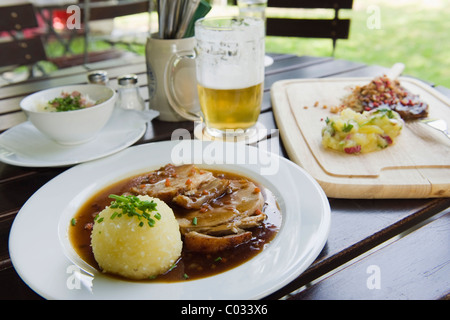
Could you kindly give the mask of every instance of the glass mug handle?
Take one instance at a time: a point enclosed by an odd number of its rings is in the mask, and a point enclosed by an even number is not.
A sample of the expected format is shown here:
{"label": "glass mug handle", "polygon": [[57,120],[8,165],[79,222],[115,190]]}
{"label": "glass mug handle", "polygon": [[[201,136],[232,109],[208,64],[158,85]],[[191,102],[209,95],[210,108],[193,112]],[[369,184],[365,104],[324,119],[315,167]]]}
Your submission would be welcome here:
{"label": "glass mug handle", "polygon": [[184,59],[189,59],[193,60],[196,58],[196,54],[195,50],[188,50],[186,51],[182,51],[176,52],[171,56],[166,65],[165,71],[164,84],[164,88],[169,104],[176,113],[182,117],[188,120],[195,121],[201,121],[200,115],[189,110],[187,110],[188,106],[184,106],[179,100],[175,91],[175,70],[177,65]]}

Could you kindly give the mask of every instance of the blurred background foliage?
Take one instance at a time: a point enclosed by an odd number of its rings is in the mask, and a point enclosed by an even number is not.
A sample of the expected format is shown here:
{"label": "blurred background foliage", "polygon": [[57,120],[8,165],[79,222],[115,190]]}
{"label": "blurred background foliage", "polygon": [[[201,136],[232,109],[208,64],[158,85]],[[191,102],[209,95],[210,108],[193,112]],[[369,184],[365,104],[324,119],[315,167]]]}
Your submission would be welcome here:
{"label": "blurred background foliage", "polygon": [[[420,78],[434,84],[450,87],[450,0],[354,0],[353,10],[340,10],[340,18],[351,18],[350,37],[346,40],[338,40],[334,58],[389,67],[399,61],[406,64],[405,74]],[[327,56],[332,55],[332,47],[331,40],[325,39],[318,39],[266,37],[266,52],[285,53],[300,55]],[[151,15],[145,14],[116,18],[114,24],[115,31],[120,30],[142,30],[146,28],[154,32],[157,17],[155,13]],[[268,9],[267,15],[293,15],[299,17],[332,17],[334,13],[329,10],[274,10]],[[237,8],[228,4],[226,0],[210,0],[213,8],[209,15],[232,14],[237,14]],[[102,50],[111,46],[100,40],[90,42],[90,50]],[[61,50],[57,44],[49,43],[47,49],[48,55],[53,57],[59,55]],[[83,52],[84,44],[83,39],[78,39],[72,43],[72,50],[76,53]],[[145,54],[144,45],[138,43],[131,46],[122,46],[127,50],[131,49],[139,54]]]}
{"label": "blurred background foliage", "polygon": [[[350,35],[348,40],[338,40],[335,58],[391,67],[395,62],[403,62],[406,66],[404,73],[440,85],[450,87],[450,0],[399,0],[395,1],[379,0],[356,0],[352,10],[342,10],[340,18],[351,18]],[[323,39],[286,39],[274,37],[268,37],[266,43],[266,51],[274,52],[292,53],[302,55],[326,56],[331,54],[331,40]],[[378,25],[376,20],[376,14],[379,14]]]}

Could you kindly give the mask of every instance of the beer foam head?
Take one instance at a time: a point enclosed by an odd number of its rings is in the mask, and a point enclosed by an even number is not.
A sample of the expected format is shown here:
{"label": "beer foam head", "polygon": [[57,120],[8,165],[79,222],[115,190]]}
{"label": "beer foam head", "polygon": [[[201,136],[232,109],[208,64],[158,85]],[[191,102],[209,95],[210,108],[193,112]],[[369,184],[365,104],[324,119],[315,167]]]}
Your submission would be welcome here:
{"label": "beer foam head", "polygon": [[197,21],[195,29],[197,44],[196,48],[197,54],[196,64],[197,68],[197,78],[199,83],[207,88],[223,89],[246,88],[263,82],[264,76],[264,23],[262,19],[244,18],[222,18],[204,19]]}

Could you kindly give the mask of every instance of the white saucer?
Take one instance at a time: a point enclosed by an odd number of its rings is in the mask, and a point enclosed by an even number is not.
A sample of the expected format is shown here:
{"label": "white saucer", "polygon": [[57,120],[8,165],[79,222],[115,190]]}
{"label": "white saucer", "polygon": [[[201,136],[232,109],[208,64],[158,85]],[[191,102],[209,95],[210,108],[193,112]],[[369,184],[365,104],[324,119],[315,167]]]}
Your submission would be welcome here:
{"label": "white saucer", "polygon": [[267,67],[273,64],[274,63],[274,59],[271,57],[267,55],[265,55],[264,59],[264,63],[265,67]]}
{"label": "white saucer", "polygon": [[249,129],[248,133],[241,136],[232,136],[234,135],[223,137],[216,137],[211,135],[206,131],[205,124],[201,122],[196,122],[194,130],[194,135],[196,139],[204,141],[209,141],[232,142],[245,142],[245,144],[253,144],[261,140],[265,139],[268,135],[268,131],[264,125],[258,122],[251,128]]}
{"label": "white saucer", "polygon": [[55,167],[72,165],[96,159],[110,155],[119,151],[131,145],[141,138],[146,130],[146,123],[158,115],[156,111],[153,115],[146,112],[145,116],[135,111],[116,109],[108,123],[93,140],[79,145],[71,146],[65,146],[52,141],[41,133],[28,121],[18,125],[6,131],[0,135],[0,161],[13,165],[28,167]]}

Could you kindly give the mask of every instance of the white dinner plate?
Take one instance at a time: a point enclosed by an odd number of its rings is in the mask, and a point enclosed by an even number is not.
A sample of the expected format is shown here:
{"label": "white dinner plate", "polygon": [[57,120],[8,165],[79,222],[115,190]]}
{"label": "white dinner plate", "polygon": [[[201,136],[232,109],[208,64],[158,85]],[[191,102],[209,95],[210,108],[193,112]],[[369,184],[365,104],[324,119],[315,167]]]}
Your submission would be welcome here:
{"label": "white dinner plate", "polygon": [[[204,142],[196,140],[184,140],[152,143],[132,147],[108,157],[81,164],[65,171],[46,184],[29,199],[17,215],[10,232],[9,251],[14,268],[26,284],[37,293],[46,299],[175,299],[179,300],[214,299],[260,299],[283,287],[300,275],[318,256],[327,240],[330,224],[330,209],[327,197],[314,179],[299,166],[275,154],[249,146],[217,142]],[[279,232],[260,254],[239,266],[219,274],[201,279],[169,283],[128,281],[115,278],[101,273],[84,263],[73,249],[67,236],[70,220],[83,203],[95,192],[117,181],[130,176],[159,168],[168,163],[193,163],[205,168],[215,168],[244,175],[260,183],[272,191],[276,197],[282,214],[282,222]]]}
{"label": "white dinner plate", "polygon": [[[146,129],[146,123],[151,119],[133,111],[123,110],[116,108],[111,118],[105,126],[93,140],[79,145],[69,146],[59,144],[48,138],[35,128],[31,122],[27,121],[9,129],[0,135],[0,161],[17,166],[32,167],[56,167],[73,165],[107,156],[119,151],[130,146],[142,137]],[[153,118],[159,114],[155,113]]]}

